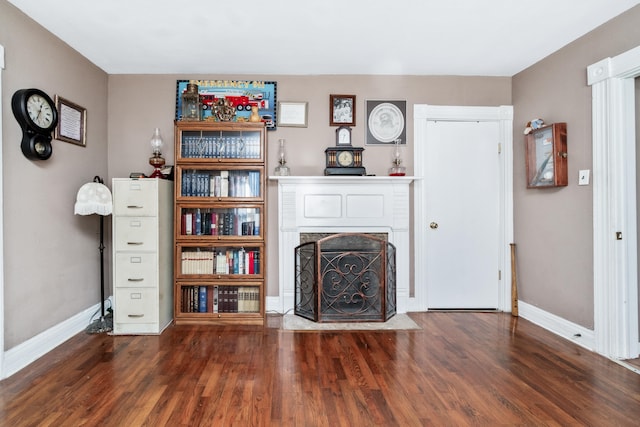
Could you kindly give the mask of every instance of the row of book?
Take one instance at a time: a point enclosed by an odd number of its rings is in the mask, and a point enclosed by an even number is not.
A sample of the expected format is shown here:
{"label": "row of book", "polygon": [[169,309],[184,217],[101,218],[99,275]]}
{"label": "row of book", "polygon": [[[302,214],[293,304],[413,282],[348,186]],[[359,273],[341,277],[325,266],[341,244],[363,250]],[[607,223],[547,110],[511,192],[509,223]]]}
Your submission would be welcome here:
{"label": "row of book", "polygon": [[210,135],[195,135],[183,134],[181,145],[182,158],[217,158],[240,159],[260,159],[260,138],[259,134],[248,136],[227,136],[217,137]]}
{"label": "row of book", "polygon": [[199,274],[206,275],[213,274],[226,275],[230,274],[245,275],[256,275],[260,274],[260,254],[259,250],[231,249],[220,248],[215,251],[211,250],[187,251],[183,251],[181,255],[181,270],[182,274]]}
{"label": "row of book", "polygon": [[256,286],[240,286],[218,285],[214,286],[197,285],[193,286],[183,286],[181,289],[181,311],[184,313],[260,313],[260,288]]}
{"label": "row of book", "polygon": [[260,236],[260,208],[252,208],[206,209],[197,208],[193,209],[183,209],[181,220],[181,235],[214,235],[237,236]]}
{"label": "row of book", "polygon": [[209,171],[185,170],[182,175],[181,191],[182,196],[189,197],[260,197],[260,171],[255,171],[238,170],[232,171],[219,171],[215,170]]}

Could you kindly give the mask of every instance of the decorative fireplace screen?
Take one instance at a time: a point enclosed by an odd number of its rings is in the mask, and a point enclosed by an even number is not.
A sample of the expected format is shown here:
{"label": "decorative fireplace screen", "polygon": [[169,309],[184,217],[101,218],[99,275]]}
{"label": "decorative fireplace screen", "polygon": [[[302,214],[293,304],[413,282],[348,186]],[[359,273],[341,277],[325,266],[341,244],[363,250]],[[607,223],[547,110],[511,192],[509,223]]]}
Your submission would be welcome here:
{"label": "decorative fireplace screen", "polygon": [[395,246],[383,239],[369,234],[353,233],[339,233],[311,242],[301,244],[295,248],[295,314],[317,322],[341,322],[375,321],[384,322],[396,314],[396,253]]}

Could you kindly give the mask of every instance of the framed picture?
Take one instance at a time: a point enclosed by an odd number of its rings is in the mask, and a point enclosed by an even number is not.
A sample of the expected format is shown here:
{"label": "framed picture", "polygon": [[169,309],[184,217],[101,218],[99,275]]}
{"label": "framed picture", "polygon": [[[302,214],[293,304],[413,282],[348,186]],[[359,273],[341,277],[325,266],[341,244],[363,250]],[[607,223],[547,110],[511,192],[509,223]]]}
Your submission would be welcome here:
{"label": "framed picture", "polygon": [[330,95],[330,126],[356,126],[356,95]]}
{"label": "framed picture", "polygon": [[365,143],[368,145],[375,145],[394,144],[397,139],[400,139],[400,144],[406,144],[406,101],[386,101],[366,100],[366,116],[367,120],[366,127],[366,139]]}
{"label": "framed picture", "polygon": [[268,130],[275,130],[277,121],[277,83],[272,81],[250,81],[228,80],[177,80],[176,89],[176,102],[175,119],[180,121],[182,109],[181,98],[189,83],[197,84],[203,111],[203,120],[215,120],[211,110],[215,103],[221,99],[228,101],[235,109],[234,121],[248,121],[252,106],[257,106],[260,115]]}
{"label": "framed picture", "polygon": [[308,102],[296,102],[282,101],[278,102],[277,123],[278,126],[291,127],[307,127],[308,107]]}
{"label": "framed picture", "polygon": [[62,97],[55,95],[55,102],[58,113],[58,123],[54,131],[54,139],[82,146],[86,146],[86,124],[87,116],[86,109]]}

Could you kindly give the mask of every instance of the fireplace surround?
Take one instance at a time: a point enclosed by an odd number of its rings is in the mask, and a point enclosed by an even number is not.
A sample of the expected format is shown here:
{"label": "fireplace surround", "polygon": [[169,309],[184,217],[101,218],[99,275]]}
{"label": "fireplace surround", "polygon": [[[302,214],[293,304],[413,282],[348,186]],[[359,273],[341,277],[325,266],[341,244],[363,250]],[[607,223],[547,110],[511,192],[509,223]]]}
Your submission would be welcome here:
{"label": "fireplace surround", "polygon": [[278,183],[278,251],[279,297],[270,301],[269,309],[283,313],[294,310],[295,300],[295,279],[294,252],[296,247],[301,244],[301,235],[307,233],[381,233],[387,235],[387,241],[395,247],[396,257],[396,309],[398,313],[405,313],[409,305],[410,293],[410,185],[414,178],[409,176],[400,177],[376,176],[273,176],[269,179]]}

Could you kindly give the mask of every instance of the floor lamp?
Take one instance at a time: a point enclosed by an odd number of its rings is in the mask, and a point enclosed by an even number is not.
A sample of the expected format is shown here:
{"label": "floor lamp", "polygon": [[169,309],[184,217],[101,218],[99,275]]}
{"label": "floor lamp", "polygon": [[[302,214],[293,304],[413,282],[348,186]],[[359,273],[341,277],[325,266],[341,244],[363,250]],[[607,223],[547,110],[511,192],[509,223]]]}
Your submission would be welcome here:
{"label": "floor lamp", "polygon": [[101,317],[90,323],[86,330],[87,333],[99,333],[108,332],[113,329],[113,317],[105,315],[104,266],[104,217],[111,214],[113,205],[111,192],[104,184],[102,178],[95,176],[92,182],[83,185],[78,192],[74,210],[76,215],[90,215],[97,214],[100,218],[100,241],[99,245],[100,257],[100,279],[101,301]]}

